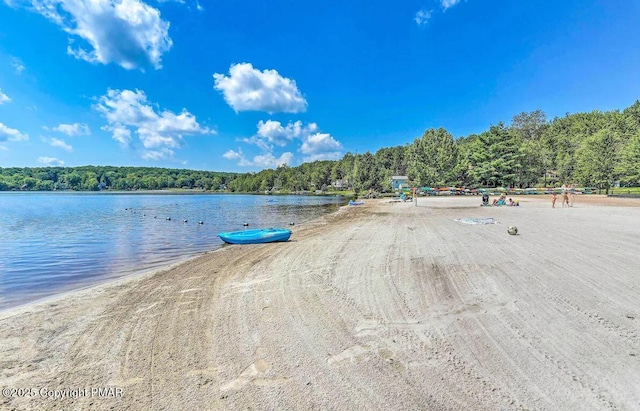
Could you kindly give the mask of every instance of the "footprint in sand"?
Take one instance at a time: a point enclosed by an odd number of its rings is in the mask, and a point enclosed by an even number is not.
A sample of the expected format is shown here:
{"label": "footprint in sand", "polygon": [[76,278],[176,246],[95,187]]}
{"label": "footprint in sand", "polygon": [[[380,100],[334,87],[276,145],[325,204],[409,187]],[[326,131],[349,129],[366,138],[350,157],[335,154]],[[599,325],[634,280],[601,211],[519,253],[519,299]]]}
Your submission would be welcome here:
{"label": "footprint in sand", "polygon": [[351,363],[358,362],[365,360],[367,355],[371,352],[371,348],[359,345],[355,345],[337,354],[332,356],[327,359],[328,364],[336,366],[347,362]]}
{"label": "footprint in sand", "polygon": [[267,306],[266,306],[262,308],[261,313],[261,318],[267,321],[269,321],[273,319],[273,315],[271,307]]}
{"label": "footprint in sand", "polygon": [[235,389],[240,389],[257,377],[258,375],[267,373],[271,368],[271,364],[267,361],[263,359],[258,359],[244,370],[240,374],[237,378],[221,386],[221,390],[224,391]]}
{"label": "footprint in sand", "polygon": [[136,311],[136,313],[140,313],[148,310],[158,305],[158,302],[156,302],[145,308],[142,308]]}
{"label": "footprint in sand", "polygon": [[189,289],[181,290],[180,293],[186,293],[195,291],[199,291],[203,289],[201,288],[193,288]]}

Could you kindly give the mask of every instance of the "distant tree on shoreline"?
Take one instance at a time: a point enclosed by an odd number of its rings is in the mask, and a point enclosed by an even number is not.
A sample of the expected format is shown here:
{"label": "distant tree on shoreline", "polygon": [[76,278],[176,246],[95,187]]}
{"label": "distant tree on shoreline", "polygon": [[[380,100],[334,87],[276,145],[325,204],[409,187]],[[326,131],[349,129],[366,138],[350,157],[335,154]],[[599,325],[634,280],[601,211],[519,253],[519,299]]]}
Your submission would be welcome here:
{"label": "distant tree on shoreline", "polygon": [[390,178],[394,175],[407,175],[415,186],[522,187],[569,183],[587,186],[597,186],[605,190],[617,183],[626,186],[640,186],[640,100],[636,102],[624,110],[569,114],[549,120],[541,110],[515,115],[509,127],[500,121],[482,133],[455,138],[444,128],[426,130],[423,136],[408,144],[378,149],[377,153],[345,154],[340,160],[305,163],[296,167],[283,166],[250,173],[230,173],[144,167],[113,167],[109,166],[0,168],[0,191],[17,190],[41,191],[64,190],[95,191],[103,189],[116,190],[148,190],[183,189],[234,192],[275,193],[306,192],[349,189],[359,191],[391,191]]}

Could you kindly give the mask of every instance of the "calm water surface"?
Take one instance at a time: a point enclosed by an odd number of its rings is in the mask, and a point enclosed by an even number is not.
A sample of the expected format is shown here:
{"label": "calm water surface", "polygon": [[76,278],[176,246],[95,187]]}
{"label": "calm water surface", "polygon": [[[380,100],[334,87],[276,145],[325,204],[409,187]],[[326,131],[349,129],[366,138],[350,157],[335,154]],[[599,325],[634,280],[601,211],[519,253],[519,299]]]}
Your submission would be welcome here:
{"label": "calm water surface", "polygon": [[0,310],[69,290],[83,287],[136,272],[160,267],[219,247],[222,243],[217,236],[218,232],[242,230],[244,221],[250,224],[249,228],[276,227],[288,227],[290,222],[301,223],[331,212],[344,203],[344,199],[336,197],[223,195],[207,194],[192,195],[178,194],[9,193],[0,193]]}

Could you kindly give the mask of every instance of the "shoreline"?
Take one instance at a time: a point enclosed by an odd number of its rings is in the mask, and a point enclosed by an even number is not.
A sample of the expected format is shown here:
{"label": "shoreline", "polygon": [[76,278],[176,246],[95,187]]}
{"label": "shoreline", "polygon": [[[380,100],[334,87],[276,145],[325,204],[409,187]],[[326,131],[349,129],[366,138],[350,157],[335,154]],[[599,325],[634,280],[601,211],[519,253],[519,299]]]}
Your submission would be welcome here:
{"label": "shoreline", "polygon": [[[480,207],[478,198],[419,198],[417,203],[388,203],[385,199],[367,200],[362,207],[343,206],[333,213],[299,225],[288,243],[223,247],[155,273],[76,291],[54,301],[28,305],[10,316],[0,311],[0,379],[5,387],[47,387],[51,389],[112,386],[122,389],[122,398],[1,398],[0,407],[52,410],[61,408],[130,409],[329,409],[568,409],[634,408],[640,401],[640,362],[640,281],[635,273],[634,248],[640,238],[640,219],[635,208],[610,208],[606,198],[576,204],[576,208],[553,210],[545,199],[531,199],[516,207]],[[453,219],[495,217],[496,225],[464,225]],[[518,225],[520,234],[512,237],[505,232],[508,225]]]}
{"label": "shoreline", "polygon": [[5,193],[26,194],[30,193],[39,194],[73,194],[84,195],[88,194],[101,195],[192,195],[241,195],[264,196],[272,196],[276,197],[283,196],[300,196],[323,197],[352,197],[352,195],[341,193],[327,193],[320,194],[310,193],[301,194],[296,192],[272,193],[266,194],[262,192],[238,192],[214,191],[183,189],[185,190],[92,190],[4,190],[0,190],[0,194]]}
{"label": "shoreline", "polygon": [[[114,287],[123,286],[130,282],[141,281],[148,279],[174,269],[179,269],[181,265],[185,264],[213,253],[222,252],[228,245],[223,243],[216,248],[205,251],[198,252],[194,255],[182,257],[176,261],[168,262],[159,267],[136,270],[118,277],[104,279],[96,283],[87,285],[79,288],[74,288],[33,300],[0,309],[0,321],[33,310],[41,309],[50,304],[58,304],[63,302],[67,299],[77,298],[82,296],[86,293],[99,293],[110,287]],[[316,220],[321,221],[328,216],[339,213],[341,209],[349,205],[343,205],[331,213],[307,222],[298,224],[295,228],[302,230],[310,224],[314,224]]]}
{"label": "shoreline", "polygon": [[[97,278],[91,278],[86,281],[80,281],[80,284],[65,284],[52,294],[44,292],[33,292],[27,295],[22,288],[14,296],[25,297],[18,299],[7,299],[0,302],[0,319],[4,312],[35,304],[44,303],[58,299],[70,293],[96,287],[107,286],[113,282],[123,281],[129,278],[135,278],[139,276],[151,275],[155,273],[170,269],[185,262],[222,248],[225,244],[215,236],[216,243],[203,243],[202,249],[185,249],[176,251],[176,255],[165,261],[160,261],[150,266],[143,264],[133,264],[122,265],[119,269],[115,269]],[[104,195],[126,195],[130,192],[51,192],[51,195],[63,195],[67,194],[80,196],[93,195],[97,196]],[[45,192],[21,192],[16,195],[38,195]],[[141,194],[155,195],[161,191],[149,192],[139,192],[135,194]],[[195,193],[184,193],[193,195],[200,194],[215,195],[219,193]],[[173,194],[168,191],[163,194]],[[302,227],[302,224],[298,223],[298,227]],[[339,207],[339,202],[334,203]]]}
{"label": "shoreline", "polygon": [[104,279],[96,283],[77,288],[67,290],[47,296],[15,305],[0,309],[0,321],[18,315],[22,314],[33,309],[41,309],[50,304],[59,304],[63,300],[81,297],[84,293],[99,292],[104,288],[120,286],[132,281],[144,280],[153,276],[178,267],[183,264],[207,254],[219,251],[222,247],[204,252],[195,255],[181,258],[177,261],[171,262],[161,267],[143,269],[126,274],[119,277]]}

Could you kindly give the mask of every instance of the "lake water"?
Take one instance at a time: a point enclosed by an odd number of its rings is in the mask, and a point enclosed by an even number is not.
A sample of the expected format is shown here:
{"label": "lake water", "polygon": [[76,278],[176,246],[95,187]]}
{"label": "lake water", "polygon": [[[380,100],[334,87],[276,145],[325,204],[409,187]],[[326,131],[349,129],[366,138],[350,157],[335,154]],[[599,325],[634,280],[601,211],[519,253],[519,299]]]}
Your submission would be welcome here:
{"label": "lake water", "polygon": [[303,223],[335,210],[346,201],[337,197],[192,194],[36,193],[0,193],[0,310],[62,292],[87,286],[140,271],[162,267],[185,258],[218,248],[223,244],[217,236],[218,232],[242,230],[245,222],[249,224],[249,228],[280,227],[288,228],[290,222]]}

